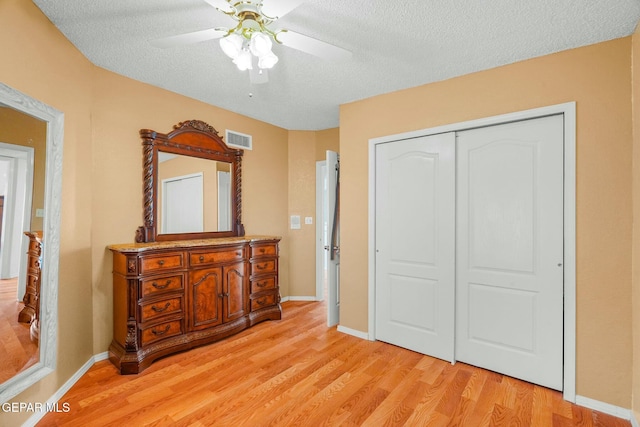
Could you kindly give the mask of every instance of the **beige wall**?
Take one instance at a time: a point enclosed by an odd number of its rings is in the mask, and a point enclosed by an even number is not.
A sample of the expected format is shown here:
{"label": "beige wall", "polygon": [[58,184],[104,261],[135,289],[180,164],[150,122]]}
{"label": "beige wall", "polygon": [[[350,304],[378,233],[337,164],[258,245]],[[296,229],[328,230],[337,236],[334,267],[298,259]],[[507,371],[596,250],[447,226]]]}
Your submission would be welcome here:
{"label": "beige wall", "polygon": [[[301,230],[289,230],[289,238],[291,250],[290,261],[295,268],[290,268],[290,296],[307,298],[316,296],[316,246],[315,242],[316,222],[316,184],[315,180],[316,170],[316,162],[326,160],[326,150],[339,151],[339,128],[335,128],[319,131],[289,131],[289,215],[299,215],[301,219]],[[305,224],[305,217],[313,217],[313,225]]]}
{"label": "beige wall", "polygon": [[34,149],[34,164],[32,198],[31,221],[30,225],[28,229],[32,231],[41,231],[43,226],[43,218],[36,216],[36,210],[44,208],[45,175],[46,153],[46,123],[40,120],[10,108],[0,107],[0,142],[30,147]]}
{"label": "beige wall", "polygon": [[[315,297],[316,293],[315,272],[315,183],[315,166],[316,132],[308,131],[289,131],[289,199],[288,206],[290,215],[299,215],[301,219],[301,228],[297,230],[289,230],[290,250],[291,248],[290,261],[296,267],[295,271],[291,269],[290,286],[290,296],[297,297]],[[305,217],[313,217],[313,225],[305,224]]]}
{"label": "beige wall", "polygon": [[315,161],[321,161],[326,159],[326,151],[329,150],[339,152],[339,128],[333,128],[316,132],[316,146]]}
{"label": "beige wall", "polygon": [[368,139],[571,101],[577,101],[577,394],[626,408],[631,406],[631,241],[632,219],[631,192],[631,88],[630,37],[582,48],[571,50],[411,89],[388,94],[342,106],[340,116],[340,148],[342,169],[341,302],[341,325],[367,332],[367,310],[368,244],[367,225]]}
{"label": "beige wall", "polygon": [[633,238],[633,266],[632,299],[633,314],[632,321],[633,362],[632,383],[632,408],[636,421],[640,425],[640,26],[638,26],[633,36],[632,58],[633,88],[632,86],[633,118],[633,216],[634,221]]}

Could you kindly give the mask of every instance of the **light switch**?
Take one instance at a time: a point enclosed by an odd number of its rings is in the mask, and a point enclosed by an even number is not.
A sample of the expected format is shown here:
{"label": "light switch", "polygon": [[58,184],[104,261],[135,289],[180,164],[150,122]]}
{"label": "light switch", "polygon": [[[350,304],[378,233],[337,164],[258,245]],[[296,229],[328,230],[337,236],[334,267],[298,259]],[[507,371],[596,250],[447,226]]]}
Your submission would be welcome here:
{"label": "light switch", "polygon": [[309,225],[313,224],[313,217],[305,217],[305,224]]}
{"label": "light switch", "polygon": [[298,215],[292,215],[291,218],[291,223],[290,228],[293,229],[300,229],[301,227],[301,217]]}

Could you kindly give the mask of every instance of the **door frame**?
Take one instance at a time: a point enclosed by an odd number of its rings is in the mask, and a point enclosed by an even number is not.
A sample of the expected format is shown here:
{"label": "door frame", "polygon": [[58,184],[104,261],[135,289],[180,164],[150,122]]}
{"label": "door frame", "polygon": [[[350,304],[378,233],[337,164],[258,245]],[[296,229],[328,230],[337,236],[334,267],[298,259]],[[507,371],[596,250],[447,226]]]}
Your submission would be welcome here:
{"label": "door frame", "polygon": [[455,132],[560,114],[564,116],[564,231],[563,235],[564,253],[564,307],[563,330],[563,399],[575,403],[576,399],[576,102],[560,104],[483,118],[370,139],[369,144],[368,167],[369,171],[368,184],[368,296],[368,340],[375,340],[375,273],[376,269],[375,260],[375,180],[376,166],[375,149],[377,144],[450,132]]}

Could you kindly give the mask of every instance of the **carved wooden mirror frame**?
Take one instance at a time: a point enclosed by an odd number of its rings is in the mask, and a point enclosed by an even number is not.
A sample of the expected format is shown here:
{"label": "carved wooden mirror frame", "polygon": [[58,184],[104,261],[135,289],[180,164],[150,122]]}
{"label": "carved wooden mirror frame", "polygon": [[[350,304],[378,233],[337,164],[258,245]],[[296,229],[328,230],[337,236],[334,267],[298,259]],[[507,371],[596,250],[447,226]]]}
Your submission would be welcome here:
{"label": "carved wooden mirror frame", "polygon": [[[143,219],[144,225],[137,229],[135,239],[137,243],[145,242],[198,239],[240,236],[244,236],[244,228],[241,221],[241,163],[243,150],[229,148],[215,129],[207,123],[197,120],[191,120],[176,124],[168,135],[147,129],[140,130],[143,148]],[[189,233],[162,234],[158,232],[158,155],[159,151],[175,154],[230,163],[231,167],[231,210],[232,222],[230,231],[216,231]]]}

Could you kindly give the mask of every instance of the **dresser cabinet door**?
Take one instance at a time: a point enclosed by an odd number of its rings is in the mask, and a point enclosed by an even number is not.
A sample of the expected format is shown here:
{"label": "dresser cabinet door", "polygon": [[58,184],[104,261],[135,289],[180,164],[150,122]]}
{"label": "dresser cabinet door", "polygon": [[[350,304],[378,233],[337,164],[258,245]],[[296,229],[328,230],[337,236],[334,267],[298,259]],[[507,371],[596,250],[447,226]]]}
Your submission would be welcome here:
{"label": "dresser cabinet door", "polygon": [[199,330],[208,328],[222,323],[222,307],[221,300],[222,292],[223,272],[221,267],[190,271],[189,275],[189,302],[190,306],[189,315],[189,330]]}
{"label": "dresser cabinet door", "polygon": [[223,268],[225,277],[224,288],[224,322],[242,317],[247,313],[248,292],[246,266],[245,262],[240,262]]}

